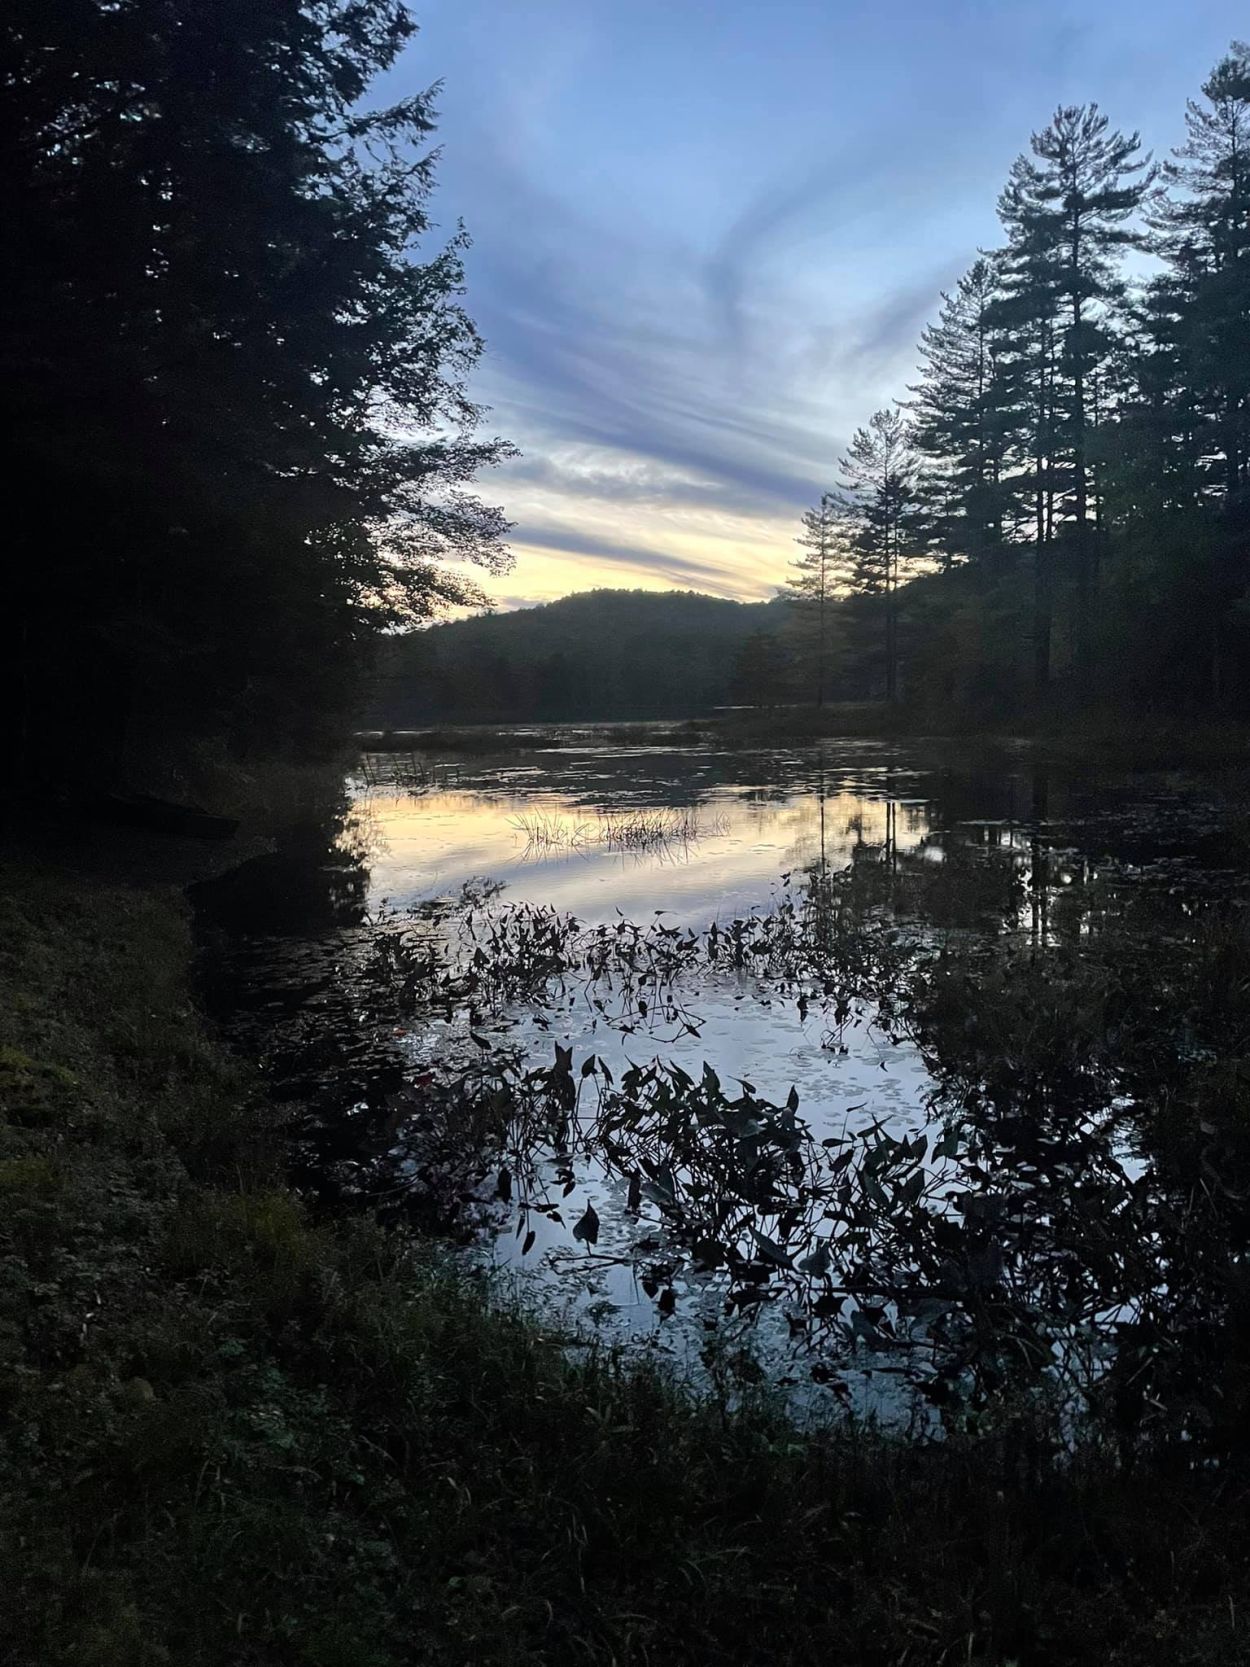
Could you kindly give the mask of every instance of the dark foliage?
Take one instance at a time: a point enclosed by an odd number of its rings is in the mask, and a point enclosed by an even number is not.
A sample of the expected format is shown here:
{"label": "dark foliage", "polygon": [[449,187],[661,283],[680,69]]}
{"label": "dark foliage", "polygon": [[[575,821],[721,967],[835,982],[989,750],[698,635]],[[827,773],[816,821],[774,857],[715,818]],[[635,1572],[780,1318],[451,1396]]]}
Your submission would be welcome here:
{"label": "dark foliage", "polygon": [[[1096,106],[1060,109],[1013,166],[999,205],[1006,246],[975,261],[921,339],[922,373],[893,429],[895,454],[888,469],[862,470],[844,507],[843,564],[852,598],[841,609],[836,685],[843,697],[900,698],[912,707],[1005,718],[1094,705],[1243,717],[1250,709],[1250,493],[1250,48],[1235,42],[1188,109],[1188,140],[1158,172],[1141,153],[1138,137],[1116,132]],[[1156,277],[1131,281],[1124,257],[1145,248],[1162,264]],[[896,589],[890,577],[910,565],[916,576]]]}
{"label": "dark foliage", "polygon": [[400,0],[224,0],[14,0],[0,26],[5,319],[0,344],[7,391],[11,558],[0,624],[12,781],[36,773],[44,735],[73,736],[80,772],[112,777],[154,737],[184,748],[191,736],[227,736],[237,746],[313,742],[348,700],[364,647],[381,625],[420,616],[466,588],[441,565],[445,556],[497,562],[503,517],[466,494],[475,470],[500,456],[501,444],[472,439],[477,414],[463,388],[480,342],[460,303],[463,233],[431,238],[433,100],[428,92],[375,112],[363,104],[371,81],[393,63],[415,28]]}

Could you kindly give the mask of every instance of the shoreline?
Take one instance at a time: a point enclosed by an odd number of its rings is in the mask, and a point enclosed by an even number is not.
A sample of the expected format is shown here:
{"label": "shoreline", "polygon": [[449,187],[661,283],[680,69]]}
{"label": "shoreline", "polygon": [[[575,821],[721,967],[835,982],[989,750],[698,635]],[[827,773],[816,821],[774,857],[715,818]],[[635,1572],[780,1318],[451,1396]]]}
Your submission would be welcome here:
{"label": "shoreline", "polygon": [[1119,715],[997,727],[937,720],[923,714],[900,713],[892,722],[883,710],[829,708],[824,713],[799,708],[747,716],[641,720],[555,720],[539,723],[469,723],[353,732],[349,744],[363,752],[458,752],[481,756],[511,753],[595,736],[605,744],[691,746],[716,743],[742,748],[827,742],[934,743],[945,747],[1021,752],[1060,762],[1123,764],[1130,768],[1250,764],[1250,726],[1232,723],[1130,723]]}
{"label": "shoreline", "polygon": [[285,1177],[286,1125],[248,1064],[225,1049],[193,1002],[193,948],[172,850],[160,886],[9,855],[0,871],[4,955],[0,962],[0,1238],[8,1276],[0,1310],[7,1434],[0,1444],[0,1542],[12,1576],[0,1612],[15,1663],[215,1667],[227,1661],[332,1667],[670,1660],[675,1663],[1012,1661],[1191,1663],[1240,1659],[1250,1595],[1245,1485],[1235,1479],[1119,1466],[1112,1449],[1094,1444],[1064,1462],[1031,1447],[1025,1423],[915,1447],[856,1427],[799,1429],[762,1396],[739,1407],[691,1396],[664,1375],[594,1351],[575,1362],[550,1334],[447,1267],[434,1244],[354,1217],[316,1216]]}

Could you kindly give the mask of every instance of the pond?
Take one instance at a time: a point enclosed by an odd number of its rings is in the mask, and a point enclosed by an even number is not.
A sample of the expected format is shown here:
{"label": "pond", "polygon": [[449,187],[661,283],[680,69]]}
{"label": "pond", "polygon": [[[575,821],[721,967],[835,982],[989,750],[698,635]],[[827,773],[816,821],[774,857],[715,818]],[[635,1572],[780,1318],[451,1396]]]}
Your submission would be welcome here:
{"label": "pond", "polygon": [[574,1334],[659,1353],[698,1377],[776,1383],[796,1406],[826,1403],[913,1424],[978,1416],[1009,1392],[1053,1397],[1064,1421],[1110,1403],[1126,1431],[1193,1417],[1189,1379],[1222,1349],[1244,1243],[1237,1063],[1245,1046],[1246,795],[1241,773],[1119,772],[1046,767],[1024,748],[849,741],[756,753],[663,743],[621,746],[593,731],[550,736],[503,756],[369,754],[351,774],[338,834],[318,830],[199,892],[210,990],[285,1093],[306,1109],[300,1140],[308,1183],[337,1205],[350,1198],[424,1219]]}

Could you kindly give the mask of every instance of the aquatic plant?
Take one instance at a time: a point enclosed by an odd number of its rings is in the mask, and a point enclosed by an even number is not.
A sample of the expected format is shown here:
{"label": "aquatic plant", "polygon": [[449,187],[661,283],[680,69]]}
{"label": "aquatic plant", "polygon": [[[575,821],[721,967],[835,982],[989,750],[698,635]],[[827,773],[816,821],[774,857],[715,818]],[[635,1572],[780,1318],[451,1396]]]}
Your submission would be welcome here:
{"label": "aquatic plant", "polygon": [[508,818],[508,825],[527,840],[527,850],[540,853],[556,850],[580,851],[592,842],[594,830],[590,822],[583,820],[572,821],[558,813],[530,810]]}
{"label": "aquatic plant", "polygon": [[[1091,1420],[1131,1445],[1161,1441],[1227,1448],[1243,1401],[1231,1318],[1242,1311],[1238,1263],[1249,1241],[1250,1162],[1236,1106],[1250,1041],[1248,957],[1241,918],[1136,875],[1064,867],[1073,883],[1056,886],[1038,852],[950,847],[941,862],[903,858],[795,873],[772,909],[698,930],[621,919],[593,925],[475,887],[459,900],[381,914],[313,955],[287,1021],[262,1008],[272,1070],[308,1102],[298,1146],[307,1179],[338,1200],[354,1199],[460,1237],[514,1228],[521,1253],[545,1216],[544,1263],[553,1276],[586,1282],[614,1265],[634,1270],[662,1316],[714,1328],[725,1349],[754,1328],[783,1375],[802,1374],[849,1398],[861,1374],[890,1378],[953,1428],[1023,1401],[1048,1411],[1057,1440]],[[591,1021],[665,1045],[698,1037],[709,979],[819,1018],[832,1045],[852,1021],[916,1048],[929,1068],[929,1097],[910,1133],[850,1116],[844,1129],[816,1138],[796,1100],[774,1105],[753,1088],[656,1058],[615,1079],[603,1058],[558,1047],[546,1063],[507,1044],[518,1016],[533,1034],[579,1005]],[[586,1179],[617,1200],[600,1221]]]}
{"label": "aquatic plant", "polygon": [[637,807],[625,809],[599,808],[593,819],[569,816],[560,812],[531,809],[508,818],[508,825],[526,838],[526,852],[540,855],[559,850],[581,852],[596,846],[609,851],[661,854],[688,846],[701,839],[724,831],[724,819],[704,817],[696,807]]}
{"label": "aquatic plant", "polygon": [[599,841],[609,849],[627,851],[646,851],[671,846],[687,845],[723,830],[723,820],[705,817],[698,807],[683,806],[679,807],[637,807],[599,811]]}

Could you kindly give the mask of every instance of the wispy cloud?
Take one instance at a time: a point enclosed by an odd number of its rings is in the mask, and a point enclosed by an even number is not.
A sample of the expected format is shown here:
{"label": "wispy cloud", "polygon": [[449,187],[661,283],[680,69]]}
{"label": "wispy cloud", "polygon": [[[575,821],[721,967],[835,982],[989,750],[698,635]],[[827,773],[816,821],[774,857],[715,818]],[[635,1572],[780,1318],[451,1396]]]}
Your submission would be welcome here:
{"label": "wispy cloud", "polygon": [[536,531],[516,541],[520,550],[542,556],[563,553],[586,558],[593,568],[603,567],[606,575],[595,582],[629,585],[644,577],[655,576],[663,580],[667,588],[690,588],[727,596],[742,595],[745,576],[740,567],[676,555],[671,550],[628,543],[620,543],[585,532],[553,529]]}
{"label": "wispy cloud", "polygon": [[1159,149],[1177,138],[1184,99],[1242,21],[1240,0],[1192,0],[1185,40],[1177,43],[1174,0],[1111,0],[1092,12],[1078,0],[1027,0],[1007,8],[982,0],[891,0],[873,7],[822,7],[809,0],[719,0],[716,8],[672,6],[671,0],[536,0],[522,8],[485,0],[422,0],[424,35],[395,76],[397,92],[445,76],[441,213],[465,218],[476,241],[468,259],[469,305],[488,343],[475,391],[524,454],[490,481],[517,524],[517,568],[493,590],[510,604],[597,584],[692,585],[725,594],[760,596],[783,575],[798,514],[832,481],[850,433],[878,407],[907,394],[919,332],[979,245],[995,241],[994,199],[1012,158],[1059,102],[1094,98]]}

